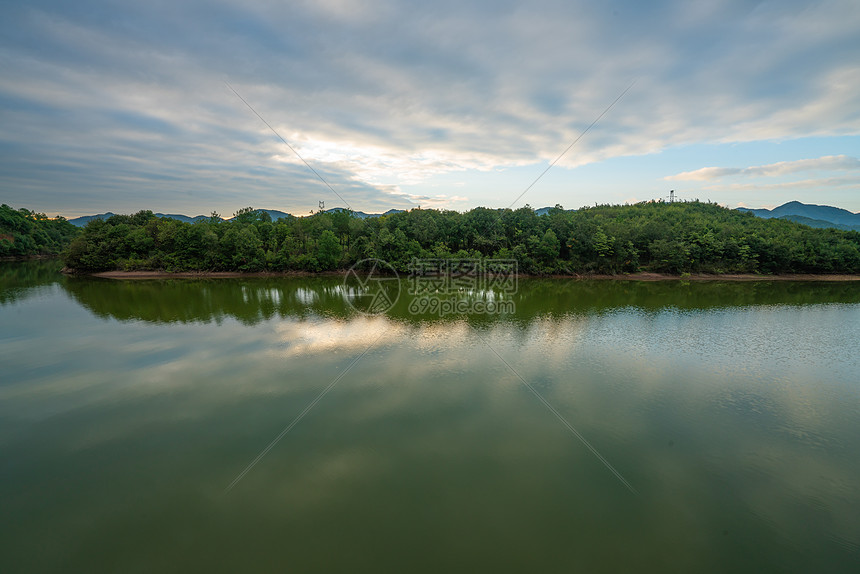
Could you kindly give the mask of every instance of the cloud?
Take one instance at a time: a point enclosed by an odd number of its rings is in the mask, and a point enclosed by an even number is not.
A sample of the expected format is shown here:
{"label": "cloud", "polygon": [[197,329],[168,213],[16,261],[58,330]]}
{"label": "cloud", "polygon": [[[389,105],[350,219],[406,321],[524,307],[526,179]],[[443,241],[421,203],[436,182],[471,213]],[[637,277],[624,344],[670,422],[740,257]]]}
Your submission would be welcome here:
{"label": "cloud", "polygon": [[744,172],[754,176],[771,177],[810,171],[860,171],[860,159],[843,155],[838,156],[827,156],[815,159],[809,159],[781,162],[768,165],[747,168]]}
{"label": "cloud", "polygon": [[724,177],[741,173],[744,170],[735,168],[705,167],[694,171],[684,172],[672,176],[668,176],[664,179],[671,180],[698,180],[703,181],[719,179]]}
{"label": "cloud", "polygon": [[[41,1],[7,7],[0,28],[0,150],[0,184],[8,201],[43,209],[87,210],[92,206],[115,209],[227,210],[249,204],[304,212],[319,199],[338,201],[223,84],[226,79],[331,183],[353,208],[365,210],[412,206],[411,188],[442,174],[478,175],[501,168],[542,165],[556,158],[636,78],[636,85],[558,165],[571,168],[615,157],[650,153],[685,144],[860,134],[859,4],[841,0],[810,7],[801,2],[757,3],[722,1],[696,7],[687,2],[618,2],[611,6],[558,0],[535,2],[436,2],[418,5],[399,0],[273,3],[266,0],[118,4],[101,0],[75,2]],[[439,194],[440,205],[458,205]]]}
{"label": "cloud", "polygon": [[725,189],[733,191],[758,191],[822,189],[827,188],[857,188],[860,184],[860,175],[854,176],[809,179],[771,183],[737,183],[721,186],[723,187],[705,187],[706,190],[715,189]]}
{"label": "cloud", "polygon": [[667,180],[688,181],[713,181],[732,176],[761,177],[776,177],[805,172],[826,171],[860,171],[860,159],[844,155],[837,156],[826,156],[814,159],[807,159],[779,162],[771,164],[744,168],[733,168],[707,167],[692,171],[684,172],[663,178]]}

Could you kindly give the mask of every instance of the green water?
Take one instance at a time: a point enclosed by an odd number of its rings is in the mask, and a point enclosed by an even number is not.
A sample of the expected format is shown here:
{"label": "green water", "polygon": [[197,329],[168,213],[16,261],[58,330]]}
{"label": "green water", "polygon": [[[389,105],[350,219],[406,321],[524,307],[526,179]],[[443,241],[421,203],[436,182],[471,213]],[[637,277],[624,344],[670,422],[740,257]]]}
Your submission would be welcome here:
{"label": "green water", "polygon": [[0,572],[858,572],[860,556],[860,283],[645,283],[520,279],[512,311],[494,315],[413,315],[406,291],[386,315],[368,317],[351,310],[339,278],[123,281],[62,277],[55,262],[0,263]]}

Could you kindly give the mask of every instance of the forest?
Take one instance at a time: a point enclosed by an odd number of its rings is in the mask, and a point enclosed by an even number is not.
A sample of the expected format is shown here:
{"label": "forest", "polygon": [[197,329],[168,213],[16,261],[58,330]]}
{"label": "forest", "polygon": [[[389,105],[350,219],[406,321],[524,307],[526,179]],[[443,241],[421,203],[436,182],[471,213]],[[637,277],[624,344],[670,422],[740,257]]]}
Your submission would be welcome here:
{"label": "forest", "polygon": [[42,255],[58,255],[68,247],[72,239],[81,231],[62,217],[51,219],[44,214],[35,212],[22,208],[17,210],[3,203],[0,207],[0,258],[21,258]]}
{"label": "forest", "polygon": [[190,223],[155,216],[150,210],[91,221],[66,249],[65,262],[70,269],[86,272],[116,270],[212,271],[271,272],[298,271],[317,272],[345,269],[364,259],[377,258],[389,262],[397,271],[407,272],[413,258],[516,259],[521,273],[538,275],[613,274],[649,271],[680,275],[686,273],[812,273],[860,274],[860,232],[813,228],[789,221],[760,218],[708,202],[654,202],[625,205],[600,205],[569,211],[557,206],[539,217],[529,205],[515,210],[478,208],[465,212],[419,209],[363,220],[346,210],[322,212],[306,217],[272,220],[266,212],[245,207],[227,221],[213,212],[211,219]]}

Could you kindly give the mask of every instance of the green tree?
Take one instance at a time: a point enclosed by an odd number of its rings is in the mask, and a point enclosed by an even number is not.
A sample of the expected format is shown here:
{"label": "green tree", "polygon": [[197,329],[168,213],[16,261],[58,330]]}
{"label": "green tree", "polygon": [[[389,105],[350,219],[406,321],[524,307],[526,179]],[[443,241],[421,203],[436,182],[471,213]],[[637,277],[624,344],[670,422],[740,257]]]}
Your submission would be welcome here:
{"label": "green tree", "polygon": [[340,242],[333,232],[329,230],[324,230],[319,238],[317,259],[322,270],[330,270],[335,269],[340,259],[341,253],[341,247]]}
{"label": "green tree", "polygon": [[547,229],[542,238],[538,247],[537,252],[538,257],[543,264],[550,267],[555,267],[557,263],[560,247],[560,243],[555,233],[552,229]]}

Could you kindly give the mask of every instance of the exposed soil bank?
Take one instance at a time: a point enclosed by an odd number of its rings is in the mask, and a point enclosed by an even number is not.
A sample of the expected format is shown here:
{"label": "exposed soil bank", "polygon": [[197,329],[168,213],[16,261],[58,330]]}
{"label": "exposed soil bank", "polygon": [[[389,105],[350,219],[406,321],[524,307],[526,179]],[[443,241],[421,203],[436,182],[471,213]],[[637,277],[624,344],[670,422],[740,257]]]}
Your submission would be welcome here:
{"label": "exposed soil bank", "polygon": [[[751,274],[693,274],[681,276],[657,273],[641,272],[642,273],[611,275],[552,275],[551,278],[581,280],[661,281],[672,280],[698,281],[860,281],[860,275],[810,274],[761,275]],[[344,276],[345,271],[332,271],[316,273],[299,271],[281,272],[256,272],[252,273],[234,272],[177,272],[155,271],[109,271],[84,275],[114,279],[148,279],[221,278],[278,277]],[[73,270],[63,269],[64,273],[75,274]],[[521,273],[520,277],[531,277]]]}

